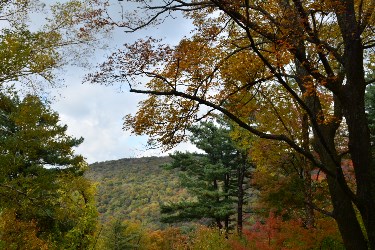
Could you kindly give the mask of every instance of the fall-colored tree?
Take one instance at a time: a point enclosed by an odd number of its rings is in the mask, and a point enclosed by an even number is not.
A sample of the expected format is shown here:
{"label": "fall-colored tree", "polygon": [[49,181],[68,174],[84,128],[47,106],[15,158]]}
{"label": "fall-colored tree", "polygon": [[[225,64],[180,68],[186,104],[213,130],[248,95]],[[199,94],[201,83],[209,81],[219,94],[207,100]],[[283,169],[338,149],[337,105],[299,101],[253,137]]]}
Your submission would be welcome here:
{"label": "fall-colored tree", "polygon": [[95,249],[101,250],[102,249],[120,249],[118,250],[126,249],[149,250],[167,250],[174,249],[178,250],[189,249],[189,238],[187,234],[183,234],[179,228],[175,228],[169,227],[163,230],[157,230],[153,231],[144,224],[139,221],[123,220],[125,221],[113,218],[103,225]]}
{"label": "fall-colored tree", "polygon": [[[332,208],[329,197],[326,181],[319,178],[325,176],[318,169],[314,169],[304,157],[295,152],[290,150],[286,145],[276,141],[263,140],[248,134],[243,129],[236,127],[231,134],[232,138],[237,142],[239,147],[246,147],[253,162],[257,167],[253,170],[251,182],[257,192],[257,199],[252,202],[253,210],[257,211],[266,216],[271,211],[275,211],[279,216],[281,212],[284,218],[302,218],[303,222],[306,227],[313,227],[315,214],[314,208],[327,214]],[[263,113],[256,116],[263,116]],[[298,133],[293,135],[297,137]]]}
{"label": "fall-colored tree", "polygon": [[182,250],[189,249],[189,242],[190,240],[188,235],[182,233],[181,229],[179,228],[174,227],[170,227],[160,231],[155,231],[150,234],[150,239],[152,243],[149,248],[149,249],[156,250],[167,250],[171,249]]}
{"label": "fall-colored tree", "polygon": [[48,249],[48,244],[44,241],[37,237],[38,229],[34,221],[22,221],[16,218],[16,213],[9,209],[2,212],[0,218],[1,218],[0,227],[1,232],[0,237],[0,248],[3,249]]}
{"label": "fall-colored tree", "polygon": [[[172,0],[165,3],[134,1],[143,4],[143,16],[131,15],[125,16],[130,19],[117,24],[133,31],[146,26],[156,24],[172,11],[183,11],[196,27],[190,37],[182,39],[174,48],[151,38],[139,41],[114,54],[103,64],[99,73],[91,76],[93,82],[110,83],[122,81],[130,85],[130,91],[149,95],[148,99],[141,102],[137,115],[125,117],[125,127],[137,134],[147,134],[168,148],[184,139],[186,128],[215,111],[219,111],[246,130],[262,138],[280,141],[309,160],[310,164],[325,173],[333,209],[332,213],[347,249],[375,249],[375,163],[372,156],[369,130],[364,99],[366,85],[374,81],[365,77],[365,72],[374,67],[374,40],[375,4],[373,0],[284,1],[252,1],[242,0],[176,1]],[[259,109],[252,98],[262,93],[257,90],[265,86],[284,89],[286,103],[293,104],[305,113],[310,139],[307,145],[286,133],[273,133],[253,123],[252,115]],[[341,165],[342,154],[335,139],[339,129],[345,123],[348,138],[346,155],[352,159],[355,175],[355,189],[350,188],[345,178]],[[140,74],[152,78],[146,85],[139,78]],[[277,101],[271,92],[268,100]],[[363,219],[365,231],[360,226]],[[204,104],[209,109],[200,109]],[[284,122],[287,129],[290,122]]]}
{"label": "fall-colored tree", "polygon": [[249,228],[244,231],[244,240],[242,242],[235,239],[231,241],[234,249],[239,250],[252,249],[256,250],[289,249],[299,250],[316,249],[345,249],[342,242],[336,225],[332,222],[333,218],[318,220],[315,228],[306,228],[302,226],[301,220],[296,219],[284,221],[281,216],[277,216],[271,212],[267,218],[263,222],[258,221]]}
{"label": "fall-colored tree", "polygon": [[195,250],[205,249],[216,250],[229,250],[233,249],[233,248],[228,240],[226,235],[222,232],[216,229],[209,228],[205,227],[199,227],[194,233],[192,237],[192,241],[190,245],[190,249]]}

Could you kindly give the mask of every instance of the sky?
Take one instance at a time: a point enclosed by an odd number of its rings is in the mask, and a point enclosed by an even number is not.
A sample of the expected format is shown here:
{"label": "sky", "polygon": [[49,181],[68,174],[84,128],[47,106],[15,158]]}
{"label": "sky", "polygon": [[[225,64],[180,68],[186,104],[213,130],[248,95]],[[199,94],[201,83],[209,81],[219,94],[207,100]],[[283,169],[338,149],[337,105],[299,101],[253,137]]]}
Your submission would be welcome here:
{"label": "sky", "polygon": [[[147,136],[137,136],[131,135],[130,131],[124,131],[122,128],[123,118],[127,113],[135,114],[138,102],[147,96],[128,92],[127,89],[120,89],[118,85],[109,87],[87,83],[82,84],[85,73],[94,72],[96,69],[87,69],[71,66],[65,69],[64,77],[66,87],[52,90],[52,95],[57,96],[51,105],[53,110],[58,111],[62,123],[68,125],[68,134],[77,137],[83,137],[84,141],[75,151],[85,157],[88,163],[90,163],[127,158],[168,155],[171,151],[167,152],[163,152],[157,149],[147,150],[146,146]],[[106,41],[109,48],[114,48],[126,42],[128,43],[140,38],[148,36],[163,38],[165,42],[172,44],[177,44],[182,37],[189,34],[192,27],[191,22],[181,17],[174,19],[170,18],[156,28],[150,28],[133,33],[124,33],[123,30],[115,30],[111,38]],[[112,50],[103,51],[97,50],[90,56],[91,63],[94,65],[104,61],[106,57]],[[184,143],[171,150],[188,151],[196,151],[197,149],[192,145],[188,143]],[[120,8],[120,4],[127,3],[114,1],[113,3],[115,8]]]}

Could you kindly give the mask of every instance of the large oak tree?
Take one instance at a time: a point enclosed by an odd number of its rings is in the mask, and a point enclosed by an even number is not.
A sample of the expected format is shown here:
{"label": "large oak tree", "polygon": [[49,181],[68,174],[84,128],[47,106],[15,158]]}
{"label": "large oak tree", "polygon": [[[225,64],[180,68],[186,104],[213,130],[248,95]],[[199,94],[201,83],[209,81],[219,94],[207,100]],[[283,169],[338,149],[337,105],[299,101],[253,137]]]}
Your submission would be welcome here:
{"label": "large oak tree", "polygon": [[[116,24],[131,32],[149,25],[158,24],[167,15],[172,15],[176,11],[181,11],[192,20],[196,28],[188,38],[182,39],[178,45],[173,47],[151,38],[138,41],[115,53],[102,66],[100,72],[91,76],[92,81],[104,83],[122,82],[130,85],[130,92],[148,94],[148,99],[140,103],[137,115],[125,117],[125,129],[131,128],[135,134],[148,134],[167,147],[174,145],[185,138],[185,128],[215,111],[219,111],[248,131],[262,138],[280,141],[299,153],[326,174],[333,208],[332,215],[336,221],[347,249],[375,249],[375,164],[371,151],[370,137],[364,99],[366,85],[373,83],[374,79],[366,78],[366,72],[374,67],[374,14],[375,0],[323,0],[319,1],[291,0],[254,1],[244,0],[169,0],[165,1],[128,1],[142,4],[143,15],[123,15],[130,18]],[[282,89],[286,94],[282,100],[300,111],[303,115],[296,121],[308,123],[308,129],[303,140],[297,140],[292,134],[267,126],[267,130],[256,118],[262,107],[257,100],[264,87]],[[341,159],[345,156],[352,160],[355,173],[355,188],[349,187],[341,166]],[[340,126],[345,126],[348,138],[345,151],[336,141]],[[275,127],[283,126],[286,132],[291,121],[284,115],[265,123],[273,123]],[[279,98],[268,91],[267,97],[271,102],[278,103]],[[151,79],[146,85],[138,76],[146,76]],[[366,231],[361,230],[362,220]],[[275,104],[274,113],[279,109]]]}

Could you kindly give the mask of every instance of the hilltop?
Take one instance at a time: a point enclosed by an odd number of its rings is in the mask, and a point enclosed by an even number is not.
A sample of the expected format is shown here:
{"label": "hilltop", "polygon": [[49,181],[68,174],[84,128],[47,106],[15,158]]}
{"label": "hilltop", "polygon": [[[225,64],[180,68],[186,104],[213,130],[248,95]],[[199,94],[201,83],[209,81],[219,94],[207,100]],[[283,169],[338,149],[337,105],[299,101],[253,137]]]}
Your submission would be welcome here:
{"label": "hilltop", "polygon": [[107,221],[112,217],[127,220],[137,220],[153,228],[162,228],[166,226],[159,222],[160,216],[159,204],[170,201],[175,201],[189,197],[185,189],[179,188],[178,171],[165,170],[159,166],[171,162],[171,158],[167,157],[145,157],[143,158],[131,158],[108,161],[91,164],[89,169],[86,174],[87,177],[97,183],[98,187],[97,198],[97,205],[100,217],[103,222]]}

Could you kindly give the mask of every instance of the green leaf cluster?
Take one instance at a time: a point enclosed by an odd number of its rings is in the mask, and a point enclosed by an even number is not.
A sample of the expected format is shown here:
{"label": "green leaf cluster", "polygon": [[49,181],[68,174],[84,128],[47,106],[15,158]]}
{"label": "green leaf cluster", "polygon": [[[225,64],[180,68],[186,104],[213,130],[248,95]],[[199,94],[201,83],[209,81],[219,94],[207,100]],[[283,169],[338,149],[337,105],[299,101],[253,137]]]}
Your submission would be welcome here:
{"label": "green leaf cluster", "polygon": [[[242,206],[245,204],[244,199],[244,190],[245,180],[244,176],[250,174],[251,164],[247,161],[246,156],[241,150],[236,147],[229,134],[230,128],[210,122],[202,122],[200,125],[193,126],[189,129],[191,133],[190,141],[200,149],[205,152],[204,154],[186,153],[177,152],[171,155],[173,162],[165,167],[169,169],[179,169],[181,186],[182,184],[196,200],[184,201],[176,203],[163,204],[160,209],[164,215],[161,221],[168,222],[173,222],[194,220],[201,219],[209,219],[220,228],[225,228],[227,232],[235,214],[242,217]],[[238,222],[237,228],[242,228],[242,222]]]}
{"label": "green leaf cluster", "polygon": [[28,243],[18,239],[10,231],[10,225],[15,224],[29,223],[29,230],[33,224],[36,231],[34,240],[40,240],[53,249],[84,249],[92,243],[97,223],[97,214],[94,199],[95,188],[89,181],[82,176],[87,166],[82,156],[75,154],[73,148],[82,143],[83,139],[71,137],[66,134],[67,126],[60,123],[58,114],[50,109],[49,105],[36,96],[30,95],[20,98],[15,92],[3,90],[0,95],[0,216],[5,221],[0,227],[0,242],[15,249],[26,247]]}
{"label": "green leaf cluster", "polygon": [[4,29],[0,32],[0,58],[2,58],[2,63],[0,66],[0,82],[15,81],[21,80],[32,75],[38,75],[49,81],[51,81],[53,77],[52,69],[56,68],[60,59],[60,56],[56,49],[57,44],[60,42],[61,36],[55,32],[31,32],[26,27],[22,27],[16,30]]}

